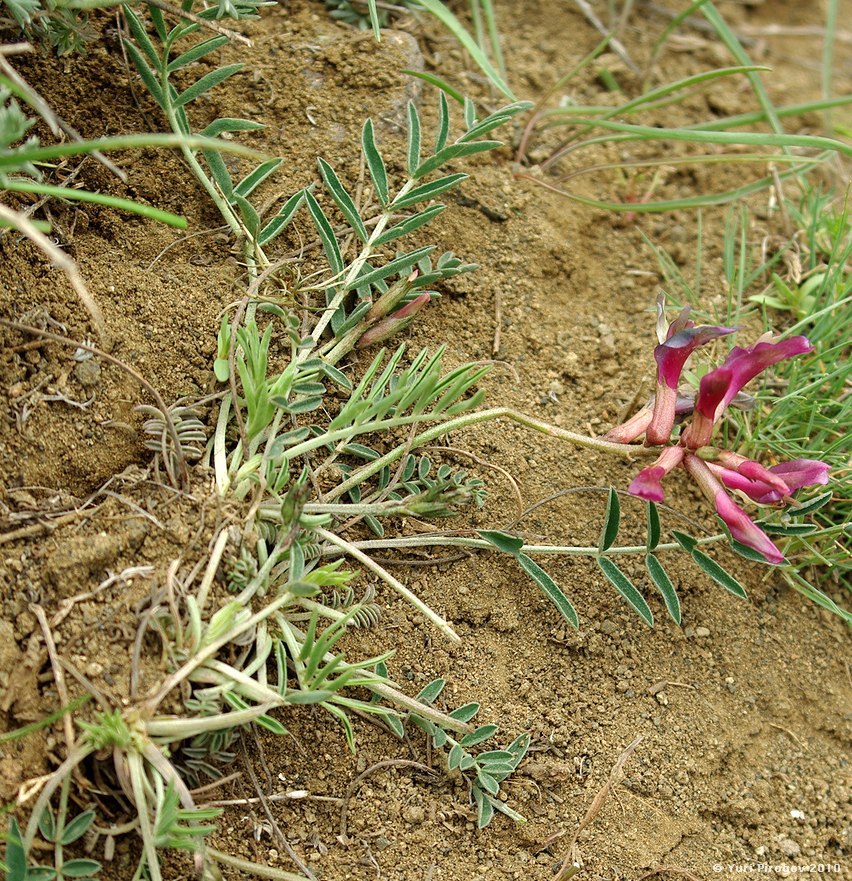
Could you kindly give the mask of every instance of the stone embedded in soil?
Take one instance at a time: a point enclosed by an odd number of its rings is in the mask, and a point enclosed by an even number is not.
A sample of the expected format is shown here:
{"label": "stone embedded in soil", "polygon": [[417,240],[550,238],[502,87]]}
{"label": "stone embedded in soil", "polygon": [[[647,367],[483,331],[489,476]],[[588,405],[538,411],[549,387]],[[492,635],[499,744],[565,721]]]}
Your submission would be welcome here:
{"label": "stone embedded in soil", "polygon": [[73,372],[75,377],[80,384],[88,388],[97,385],[100,380],[101,374],[101,368],[97,361],[91,358],[79,362],[75,367]]}
{"label": "stone embedded in soil", "polygon": [[784,838],[780,844],[780,849],[785,856],[792,858],[798,857],[801,853],[801,847],[797,842],[789,838]]}

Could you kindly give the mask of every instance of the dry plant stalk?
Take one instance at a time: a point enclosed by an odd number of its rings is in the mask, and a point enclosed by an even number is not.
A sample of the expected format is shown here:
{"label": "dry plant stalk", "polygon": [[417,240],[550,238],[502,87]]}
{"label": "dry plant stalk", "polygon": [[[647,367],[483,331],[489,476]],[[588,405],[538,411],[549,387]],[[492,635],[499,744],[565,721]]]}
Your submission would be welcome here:
{"label": "dry plant stalk", "polygon": [[623,778],[624,774],[624,766],[643,739],[639,734],[624,750],[615,763],[606,781],[596,794],[575,832],[566,857],[560,870],[551,881],[567,881],[580,871],[581,865],[577,843],[580,834],[593,823],[600,813],[606,800]]}

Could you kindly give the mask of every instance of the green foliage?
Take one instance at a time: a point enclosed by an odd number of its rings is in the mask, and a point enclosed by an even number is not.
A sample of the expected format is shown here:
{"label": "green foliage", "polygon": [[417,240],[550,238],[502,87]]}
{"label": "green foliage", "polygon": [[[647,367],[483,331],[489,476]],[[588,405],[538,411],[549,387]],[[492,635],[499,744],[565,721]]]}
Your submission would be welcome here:
{"label": "green foliage", "polygon": [[[478,829],[486,828],[493,818],[495,810],[505,814],[518,823],[525,823],[526,819],[499,798],[500,786],[516,769],[525,756],[531,741],[529,734],[522,734],[504,748],[474,753],[470,749],[480,745],[495,735],[498,729],[496,725],[488,724],[478,726],[471,732],[458,738],[431,721],[412,713],[409,717],[410,722],[429,736],[437,749],[447,750],[446,762],[449,772],[460,772],[467,780],[470,787],[471,800],[476,808]],[[431,706],[439,696],[445,684],[445,679],[435,679],[422,689],[416,699],[424,704]],[[470,703],[450,712],[450,717],[468,723],[478,714],[480,707],[478,703]]]}

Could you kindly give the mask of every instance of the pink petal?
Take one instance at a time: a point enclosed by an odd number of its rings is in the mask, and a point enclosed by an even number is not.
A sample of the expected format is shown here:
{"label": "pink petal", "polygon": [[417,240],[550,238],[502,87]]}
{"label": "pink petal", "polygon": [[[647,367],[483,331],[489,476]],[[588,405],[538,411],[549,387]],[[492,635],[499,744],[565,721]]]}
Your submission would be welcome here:
{"label": "pink petal", "polygon": [[673,446],[665,448],[654,464],[640,471],[631,483],[628,489],[629,493],[649,501],[662,502],[664,497],[661,481],[668,473],[680,464],[684,456],[684,448],[679,446]]}
{"label": "pink petal", "polygon": [[652,411],[650,407],[646,406],[640,410],[624,423],[614,427],[604,435],[605,439],[619,443],[631,443],[644,433],[652,417]]}
{"label": "pink petal", "polygon": [[781,563],[785,559],[783,555],[769,538],[749,517],[742,509],[737,506],[723,489],[716,493],[715,501],[716,509],[719,516],[727,526],[735,540],[759,553],[770,563]]}
{"label": "pink petal", "polygon": [[795,336],[776,343],[760,342],[747,349],[737,347],[733,348],[722,365],[704,376],[701,381],[695,409],[716,423],[724,410],[743,387],[766,368],[784,359],[813,351],[813,347],[804,336]]}
{"label": "pink petal", "polygon": [[[686,361],[691,353],[697,348],[722,336],[735,332],[739,328],[703,325],[694,327],[685,327],[667,338],[665,342],[655,347],[654,354],[658,367],[658,383],[664,383],[675,390]],[[673,327],[681,320],[682,316],[671,326]]]}

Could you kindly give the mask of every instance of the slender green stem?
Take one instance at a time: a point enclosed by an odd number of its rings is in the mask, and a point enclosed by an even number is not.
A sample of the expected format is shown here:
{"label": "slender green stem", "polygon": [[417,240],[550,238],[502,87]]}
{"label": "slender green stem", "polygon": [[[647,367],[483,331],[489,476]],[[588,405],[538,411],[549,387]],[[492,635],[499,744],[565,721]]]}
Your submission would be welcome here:
{"label": "slender green stem", "polygon": [[126,756],[133,795],[134,806],[138,815],[145,859],[151,881],[162,881],[162,877],[154,837],[154,832],[149,814],[145,789],[143,760],[139,754],[133,751],[127,751]]}
{"label": "slender green stem", "polygon": [[[437,546],[452,546],[488,550],[494,550],[494,544],[482,539],[429,533],[393,539],[381,539],[352,542],[351,547],[357,550],[368,551]],[[641,545],[612,547],[602,552],[598,546],[523,545],[518,552],[530,555],[541,554],[575,556],[612,556],[648,553],[647,545]],[[699,545],[711,544],[726,540],[726,534],[716,534],[696,540]],[[676,550],[681,547],[677,542],[658,544],[653,552]],[[336,555],[336,551],[331,548],[323,550],[323,556]]]}
{"label": "slender green stem", "polygon": [[85,743],[80,746],[75,747],[53,774],[42,790],[33,807],[23,840],[23,848],[25,853],[29,853],[38,828],[38,821],[56,790],[73,771],[75,767],[88,757],[95,749],[90,745]]}
{"label": "slender green stem", "polygon": [[[392,216],[391,204],[379,219],[360,253],[351,264],[337,292],[319,318],[311,333],[312,337],[318,344],[322,334],[326,328],[359,274],[363,266],[371,255],[374,244],[383,233]],[[410,178],[396,196],[395,201],[405,196],[413,187],[416,182]],[[297,358],[298,362],[306,360],[313,354],[314,349],[306,348],[300,352]]]}
{"label": "slender green stem", "polygon": [[[593,438],[563,429],[510,408],[494,408],[463,415],[438,425],[422,433],[409,442],[400,446],[356,471],[352,476],[326,494],[326,501],[333,502],[352,488],[412,450],[428,444],[445,434],[481,423],[503,418],[509,419],[529,428],[578,446],[625,457],[658,455],[659,450],[638,445],[619,444],[599,438]],[[385,420],[393,425],[372,424],[377,429],[428,420],[430,416],[420,417],[405,417],[407,421]],[[305,444],[321,445],[313,441],[309,441],[288,451],[288,456],[298,455]],[[346,436],[341,432],[335,432],[318,439],[323,442],[329,439],[331,434]],[[365,431],[374,430],[368,427]]]}
{"label": "slender green stem", "polygon": [[442,633],[455,642],[461,642],[460,638],[451,627],[448,622],[435,612],[412,592],[377,563],[352,544],[331,532],[320,527],[316,529],[316,534],[358,561],[377,575],[396,591],[439,629]]}
{"label": "slender green stem", "polygon": [[270,879],[274,881],[305,881],[305,875],[299,875],[237,857],[209,846],[206,851],[208,857],[254,877]]}

